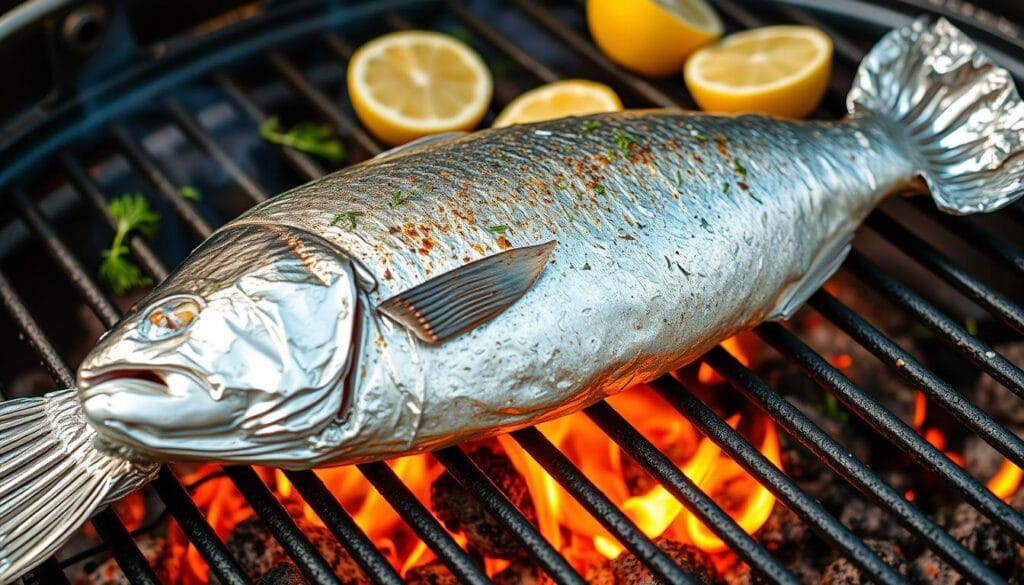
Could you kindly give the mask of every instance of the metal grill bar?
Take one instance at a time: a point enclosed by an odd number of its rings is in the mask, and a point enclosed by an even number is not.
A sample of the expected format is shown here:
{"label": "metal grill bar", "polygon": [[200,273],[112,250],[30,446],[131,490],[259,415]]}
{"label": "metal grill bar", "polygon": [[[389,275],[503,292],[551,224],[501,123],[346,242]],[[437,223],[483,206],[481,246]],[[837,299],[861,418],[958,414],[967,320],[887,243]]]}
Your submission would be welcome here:
{"label": "metal grill bar", "polygon": [[170,98],[166,102],[167,107],[179,126],[188,138],[211,156],[232,178],[255,203],[261,203],[269,198],[268,193],[257,185],[212,138],[203,130],[201,125],[177,99]]}
{"label": "metal grill bar", "polygon": [[674,563],[612,502],[566,457],[536,428],[528,428],[512,433],[513,437],[541,466],[624,546],[649,568],[656,577],[668,583],[694,584],[694,580]]}
{"label": "metal grill bar", "polygon": [[11,198],[17,205],[23,218],[42,243],[51,257],[62,269],[87,305],[105,322],[114,323],[117,319],[117,310],[104,296],[93,279],[86,271],[41,215],[34,205],[19,188],[11,191]]}
{"label": "metal grill bar", "polygon": [[445,5],[465,24],[485,40],[539,80],[545,83],[557,81],[562,77],[559,73],[538,61],[520,48],[483,20],[476,16],[462,5],[458,0],[446,0]]}
{"label": "metal grill bar", "polygon": [[888,510],[910,531],[929,545],[967,579],[977,583],[1004,583],[1005,581],[982,563],[926,516],[918,510],[806,416],[720,347],[712,350],[703,357],[704,361],[736,389],[755,402],[792,436],[810,450],[835,472],[882,508]]}
{"label": "metal grill bar", "polygon": [[815,309],[911,384],[926,393],[930,398],[949,412],[963,424],[974,431],[997,450],[1019,466],[1024,466],[1024,441],[1003,427],[982,410],[968,401],[904,350],[858,315],[824,290],[818,290],[809,301]]}
{"label": "metal grill bar", "polygon": [[[63,153],[57,157],[60,163],[71,182],[81,196],[90,203],[101,216],[112,231],[117,231],[117,223],[109,211],[107,202],[98,188],[80,164],[69,153]],[[148,273],[158,281],[164,279],[168,274],[166,267],[141,236],[130,232],[126,239],[130,251]]]}
{"label": "metal grill bar", "polygon": [[415,496],[388,465],[382,462],[358,465],[359,470],[373,485],[378,492],[402,517],[416,533],[461,582],[473,585],[486,585],[491,583],[486,575]]}
{"label": "metal grill bar", "polygon": [[864,282],[913,315],[939,336],[947,340],[955,350],[1017,395],[1024,398],[1024,372],[972,335],[962,326],[895,279],[884,272],[857,251],[851,253],[844,267]]}
{"label": "metal grill bar", "polygon": [[128,130],[120,123],[113,123],[111,127],[111,133],[133,165],[152,186],[156,188],[171,205],[176,214],[190,229],[200,239],[205,239],[212,232],[212,228],[209,224],[189,202],[180,195],[174,185],[148,153],[131,136]]}
{"label": "metal grill bar", "polygon": [[804,492],[765,456],[688,390],[670,376],[664,376],[651,383],[661,396],[705,435],[709,437],[765,487],[781,500],[825,540],[840,550],[863,571],[880,582],[889,584],[904,583],[904,579],[876,555],[868,546],[828,513],[818,502]]}
{"label": "metal grill bar", "polygon": [[325,559],[282,506],[252,468],[235,466],[223,466],[224,470],[243,496],[306,578],[315,583],[341,585],[341,582]]}
{"label": "metal grill bar", "polygon": [[402,583],[395,571],[379,551],[345,511],[319,478],[311,470],[302,472],[285,472],[288,478],[300,493],[305,501],[310,505],[339,542],[343,545],[374,583],[389,585]]}
{"label": "metal grill bar", "polygon": [[647,471],[689,511],[695,515],[757,573],[773,582],[792,585],[800,582],[749,535],[705,493],[697,486],[668,458],[606,402],[600,402],[584,410],[587,416],[632,459]]}
{"label": "metal grill bar", "polygon": [[798,365],[807,376],[823,389],[834,394],[843,405],[921,464],[924,468],[953,485],[962,496],[993,521],[1001,525],[1018,541],[1024,543],[1024,517],[993,494],[963,469],[922,437],[912,428],[868,395],[834,367],[781,325],[772,323],[759,326],[754,331],[775,349]]}
{"label": "metal grill bar", "polygon": [[452,447],[435,452],[434,455],[456,480],[475,496],[502,525],[523,545],[527,552],[555,582],[561,585],[585,585],[585,581],[565,559],[540,534],[469,457],[456,447]]}
{"label": "metal grill bar", "polygon": [[1000,261],[1012,269],[1024,272],[1024,253],[1005,240],[978,226],[971,220],[964,218],[958,220],[945,214],[935,212],[931,204],[922,200],[914,203],[918,209],[927,214],[929,218],[943,226],[950,234],[954,235],[984,253],[989,257]]}
{"label": "metal grill bar", "polygon": [[71,387],[74,383],[74,374],[62,361],[56,349],[42,330],[5,275],[0,271],[0,298],[8,315],[12,318],[16,326],[23,334],[50,374],[60,387]]}
{"label": "metal grill bar", "polygon": [[966,296],[1020,334],[1024,335],[1024,309],[999,292],[972,275],[884,213],[876,213],[869,217],[867,225],[882,236],[905,254],[959,290]]}
{"label": "metal grill bar", "polygon": [[160,581],[122,523],[111,509],[107,509],[93,516],[91,522],[103,540],[108,546],[118,565],[129,582],[138,585],[159,585]]}

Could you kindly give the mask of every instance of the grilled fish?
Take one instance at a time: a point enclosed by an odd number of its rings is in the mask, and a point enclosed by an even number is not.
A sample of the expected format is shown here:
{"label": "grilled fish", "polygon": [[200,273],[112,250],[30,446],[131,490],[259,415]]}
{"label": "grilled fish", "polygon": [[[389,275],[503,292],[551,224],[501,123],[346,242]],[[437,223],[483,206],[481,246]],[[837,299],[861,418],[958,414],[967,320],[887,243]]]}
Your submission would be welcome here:
{"label": "grilled fish", "polygon": [[187,460],[263,464],[296,469],[376,460],[438,448],[554,418],[680,367],[727,336],[766,320],[785,319],[838,268],[861,221],[887,196],[926,186],[939,207],[954,214],[993,211],[1019,197],[1024,176],[1024,110],[1011,79],[947,21],[921,22],[889,33],[863,62],[848,100],[849,115],[840,122],[795,122],[760,116],[718,117],[679,111],[634,111],[495,129],[416,143],[282,194],[222,227],[101,339],[78,370],[77,389],[0,405],[0,580],[10,580],[52,551],[98,507],[150,480],[159,462]]}

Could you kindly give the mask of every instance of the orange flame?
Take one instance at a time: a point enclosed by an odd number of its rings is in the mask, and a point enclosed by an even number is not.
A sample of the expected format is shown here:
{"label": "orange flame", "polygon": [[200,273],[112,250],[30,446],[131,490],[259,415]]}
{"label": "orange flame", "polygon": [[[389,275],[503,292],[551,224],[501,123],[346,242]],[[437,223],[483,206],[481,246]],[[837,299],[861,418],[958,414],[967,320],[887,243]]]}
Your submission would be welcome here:
{"label": "orange flame", "polygon": [[987,482],[988,489],[996,496],[1004,500],[1009,500],[1017,491],[1024,476],[1024,470],[1005,458],[998,472]]}
{"label": "orange flame", "polygon": [[[743,337],[753,335],[749,333],[744,333],[730,337],[720,343],[721,347],[736,358],[745,366],[750,366],[750,359],[748,356],[748,352],[744,351],[744,345],[748,345],[751,342]],[[705,363],[701,363],[698,372],[698,380],[702,383],[708,385],[715,385],[723,383],[724,379]]]}

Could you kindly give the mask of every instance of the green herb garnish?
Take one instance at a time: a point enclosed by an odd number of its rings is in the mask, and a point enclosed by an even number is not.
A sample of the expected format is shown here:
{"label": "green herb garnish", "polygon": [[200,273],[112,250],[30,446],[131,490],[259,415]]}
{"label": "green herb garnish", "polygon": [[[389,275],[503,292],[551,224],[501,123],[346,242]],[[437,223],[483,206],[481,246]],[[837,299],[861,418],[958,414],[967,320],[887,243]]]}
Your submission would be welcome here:
{"label": "green herb garnish", "polygon": [[600,183],[598,183],[594,185],[593,189],[596,194],[600,196],[602,196],[606,194],[606,188]]}
{"label": "green herb garnish", "polygon": [[677,186],[682,186],[683,182],[683,174],[681,170],[677,170],[676,172],[676,176]]}
{"label": "green herb garnish", "polygon": [[589,120],[582,123],[581,128],[581,135],[585,135],[590,133],[598,129],[601,125],[600,121],[596,120]]}
{"label": "green herb garnish", "polygon": [[848,418],[847,412],[843,410],[835,396],[830,393],[824,393],[823,410],[823,414],[829,418],[841,424],[847,422]]}
{"label": "green herb garnish", "polygon": [[729,191],[731,186],[730,182],[726,181],[723,185],[722,192],[726,194],[730,192]]}
{"label": "green herb garnish", "polygon": [[504,234],[507,230],[509,226],[502,224],[500,225],[493,225],[488,227],[487,230],[492,233],[497,234]]}
{"label": "green herb garnish", "polygon": [[704,143],[708,141],[708,136],[702,133],[698,132],[693,135],[698,141],[699,142]]}
{"label": "green herb garnish", "polygon": [[747,169],[739,161],[734,159],[733,167],[734,171],[745,177],[747,174]]}
{"label": "green herb garnish", "polygon": [[705,218],[701,217],[700,220],[700,227],[704,229],[709,232],[713,232],[710,228],[710,224],[707,222]]}
{"label": "green herb garnish", "polygon": [[976,337],[978,333],[978,326],[976,321],[971,317],[966,317],[964,321],[964,327],[968,333],[972,336]]}
{"label": "green herb garnish", "polygon": [[108,202],[108,211],[115,221],[116,231],[110,248],[102,252],[103,259],[99,268],[99,275],[111,288],[115,294],[119,296],[136,287],[150,286],[154,283],[151,278],[143,274],[140,268],[124,256],[129,253],[129,248],[124,243],[126,237],[134,231],[151,238],[159,225],[159,215],[150,208],[147,200],[141,194],[127,194]]}
{"label": "green herb garnish", "polygon": [[331,218],[329,225],[334,226],[344,221],[347,222],[349,231],[354,231],[358,226],[357,219],[365,215],[365,213],[360,211],[349,211],[336,214]]}
{"label": "green herb garnish", "polygon": [[558,182],[560,183],[556,184],[556,189],[559,190],[566,190],[568,189],[568,185],[564,182]]}
{"label": "green herb garnish", "polygon": [[570,212],[568,208],[563,204],[559,203],[561,210],[565,216],[570,222],[574,221],[574,217]]}
{"label": "green herb garnish", "polygon": [[591,270],[591,266],[590,266],[589,262],[585,262],[585,264],[579,269],[588,271]]}
{"label": "green herb garnish", "polygon": [[394,193],[389,201],[389,205],[393,210],[412,198],[412,194],[406,194],[399,190]]}
{"label": "green herb garnish", "polygon": [[179,187],[178,192],[179,195],[184,198],[191,201],[196,202],[201,200],[202,196],[201,192],[195,187],[190,185],[189,185],[186,185]]}
{"label": "green herb garnish", "polygon": [[614,129],[612,133],[613,141],[614,139],[616,147],[627,159],[630,155],[630,149],[633,145],[638,144],[637,140],[632,136],[627,133],[623,132],[618,129]]}
{"label": "green herb garnish", "polygon": [[279,144],[322,157],[338,165],[346,159],[346,152],[342,142],[332,137],[332,131],[329,125],[305,122],[295,125],[286,132],[281,132],[279,118],[271,115],[259,128],[260,134],[267,141]]}

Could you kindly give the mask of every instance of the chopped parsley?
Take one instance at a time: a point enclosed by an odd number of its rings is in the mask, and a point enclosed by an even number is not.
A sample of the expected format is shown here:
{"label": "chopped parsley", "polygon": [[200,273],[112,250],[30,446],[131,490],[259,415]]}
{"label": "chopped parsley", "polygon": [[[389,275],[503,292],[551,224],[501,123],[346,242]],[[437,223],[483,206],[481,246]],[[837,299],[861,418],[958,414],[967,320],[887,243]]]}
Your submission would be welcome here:
{"label": "chopped parsley", "polygon": [[971,317],[966,317],[964,323],[964,327],[969,334],[976,337],[978,334],[978,326],[976,321]]}
{"label": "chopped parsley", "polygon": [[178,194],[185,199],[190,201],[197,202],[201,200],[202,196],[201,192],[196,187],[189,185],[185,185],[178,188]]}
{"label": "chopped parsley", "polygon": [[563,204],[559,203],[561,210],[565,216],[570,222],[574,221],[574,217],[570,212],[568,208]]}
{"label": "chopped parsley", "polygon": [[699,142],[704,143],[708,141],[708,136],[702,133],[698,132],[693,135],[698,141]]}
{"label": "chopped parsley", "polygon": [[125,257],[129,252],[128,246],[124,244],[125,238],[134,230],[150,238],[158,228],[159,215],[150,208],[147,200],[140,194],[125,194],[108,202],[108,211],[115,221],[116,231],[110,248],[102,252],[102,261],[99,268],[99,275],[111,288],[115,294],[119,296],[136,287],[150,286],[154,283],[151,278],[143,274],[141,268]]}
{"label": "chopped parsley", "polygon": [[323,124],[304,122],[294,126],[286,132],[281,131],[279,118],[271,115],[259,128],[260,134],[265,140],[308,153],[320,156],[335,164],[339,164],[345,160],[346,152],[342,142],[332,137],[332,130],[330,126]]}
{"label": "chopped parsley", "polygon": [[508,226],[503,224],[498,225],[493,225],[488,227],[487,230],[492,233],[497,234],[504,234],[508,230]]}
{"label": "chopped parsley", "polygon": [[606,188],[600,183],[596,183],[593,188],[594,192],[599,195],[602,196],[606,194]]}
{"label": "chopped parsley", "polygon": [[682,186],[683,182],[683,174],[681,170],[677,170],[676,173],[676,178],[677,186]]}
{"label": "chopped parsley", "polygon": [[618,129],[614,129],[612,133],[613,141],[614,139],[616,147],[627,159],[630,155],[630,150],[632,146],[638,144],[637,139],[627,133],[623,132]]}
{"label": "chopped parsley", "polygon": [[701,217],[700,220],[700,227],[704,229],[709,232],[713,233],[713,232],[710,228],[710,224],[707,222],[705,218]]}
{"label": "chopped parsley", "polygon": [[598,129],[601,125],[600,121],[596,120],[588,120],[582,123],[581,128],[580,135],[586,135]]}
{"label": "chopped parsley", "polygon": [[365,213],[360,211],[349,211],[336,214],[331,218],[330,225],[335,226],[343,221],[347,222],[349,231],[355,230],[358,226],[357,219],[365,215]]}
{"label": "chopped parsley", "polygon": [[747,170],[745,166],[738,160],[734,159],[733,166],[734,171],[745,177],[747,174]]}
{"label": "chopped parsley", "polygon": [[395,192],[389,200],[389,204],[390,208],[394,209],[412,198],[411,194],[404,193],[400,190]]}
{"label": "chopped parsley", "polygon": [[560,183],[556,184],[556,189],[559,190],[566,190],[568,189],[568,185],[564,182],[558,182]]}
{"label": "chopped parsley", "polygon": [[585,262],[585,264],[579,269],[588,271],[591,270],[591,266],[590,266],[589,262]]}
{"label": "chopped parsley", "polygon": [[728,194],[730,190],[731,184],[731,183],[727,181],[723,183],[722,193]]}

